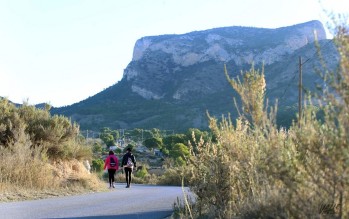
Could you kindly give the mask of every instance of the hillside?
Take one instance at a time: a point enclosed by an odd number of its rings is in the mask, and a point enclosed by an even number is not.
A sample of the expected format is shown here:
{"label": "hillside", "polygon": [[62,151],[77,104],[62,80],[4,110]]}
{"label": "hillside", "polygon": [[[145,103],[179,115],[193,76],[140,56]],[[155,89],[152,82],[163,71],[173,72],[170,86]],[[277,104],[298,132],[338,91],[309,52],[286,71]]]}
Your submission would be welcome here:
{"label": "hillside", "polygon": [[241,71],[248,70],[253,62],[257,69],[264,64],[267,83],[267,90],[266,95],[272,105],[275,99],[280,99],[279,124],[284,125],[290,124],[297,100],[298,59],[301,55],[306,62],[303,66],[304,82],[304,87],[313,90],[316,84],[322,84],[321,80],[314,71],[315,67],[320,65],[317,58],[314,38],[315,30],[326,61],[333,68],[339,60],[333,42],[326,40],[325,30],[319,21],[311,21],[306,23],[274,29],[245,27],[224,27],[178,35],[168,35],[144,37],[138,40],[135,45],[132,59],[124,72],[122,80],[97,94],[87,99],[69,106],[51,109],[53,114],[64,114],[80,124],[81,129],[97,130],[102,127],[108,126],[114,129],[123,128],[155,128],[181,131],[193,127],[207,129],[207,112],[218,117],[230,113],[232,117],[237,116],[233,100],[236,94],[230,86],[224,75],[224,64],[226,64],[231,77],[239,76]]}

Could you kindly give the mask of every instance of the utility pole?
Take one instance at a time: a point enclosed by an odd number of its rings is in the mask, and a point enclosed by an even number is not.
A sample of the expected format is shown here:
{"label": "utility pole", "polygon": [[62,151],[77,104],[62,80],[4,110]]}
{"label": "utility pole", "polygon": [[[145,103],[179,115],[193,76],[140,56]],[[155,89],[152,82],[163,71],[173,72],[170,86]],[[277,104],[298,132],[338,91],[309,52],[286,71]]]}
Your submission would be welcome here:
{"label": "utility pole", "polygon": [[298,106],[299,114],[298,123],[299,127],[301,127],[302,111],[302,58],[300,55],[299,60],[299,95]]}

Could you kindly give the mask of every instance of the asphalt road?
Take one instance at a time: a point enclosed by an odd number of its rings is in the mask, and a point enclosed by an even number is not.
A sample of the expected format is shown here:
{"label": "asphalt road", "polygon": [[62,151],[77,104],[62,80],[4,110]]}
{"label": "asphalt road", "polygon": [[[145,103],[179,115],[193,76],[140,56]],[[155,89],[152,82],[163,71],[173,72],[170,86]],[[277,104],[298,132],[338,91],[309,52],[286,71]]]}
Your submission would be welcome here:
{"label": "asphalt road", "polygon": [[4,219],[57,218],[92,218],[96,219],[109,218],[137,219],[140,218],[145,219],[149,218],[153,219],[169,217],[173,211],[173,205],[176,201],[178,196],[182,201],[184,196],[181,187],[167,186],[134,185],[130,188],[125,188],[125,184],[117,184],[115,189],[106,192],[64,197],[28,201],[5,203],[0,203],[0,218]]}

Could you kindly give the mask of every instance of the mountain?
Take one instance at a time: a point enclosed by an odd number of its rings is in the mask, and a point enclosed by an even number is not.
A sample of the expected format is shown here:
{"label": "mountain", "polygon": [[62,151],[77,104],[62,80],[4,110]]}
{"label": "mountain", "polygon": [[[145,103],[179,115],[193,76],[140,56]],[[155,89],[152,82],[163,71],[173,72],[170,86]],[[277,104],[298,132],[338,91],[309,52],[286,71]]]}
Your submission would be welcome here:
{"label": "mountain", "polygon": [[80,124],[81,129],[88,129],[97,130],[102,127],[119,128],[156,128],[181,131],[193,127],[207,130],[208,124],[206,112],[218,117],[229,114],[235,118],[237,114],[233,100],[237,95],[230,86],[224,74],[225,63],[231,77],[241,76],[240,72],[250,69],[252,62],[257,69],[264,65],[267,88],[266,94],[270,104],[279,99],[281,125],[289,124],[292,118],[288,116],[285,121],[284,115],[293,114],[298,98],[298,59],[301,55],[304,61],[303,68],[303,78],[304,88],[314,89],[316,84],[321,84],[322,80],[315,72],[315,67],[320,66],[316,53],[315,40],[315,32],[325,59],[329,66],[334,67],[338,61],[338,55],[332,42],[326,39],[326,34],[322,24],[317,20],[291,26],[273,29],[234,26],[218,28],[175,35],[148,36],[140,39],[135,43],[132,60],[124,71],[122,80],[97,94],[73,105],[59,108],[52,108],[52,113],[67,115]]}

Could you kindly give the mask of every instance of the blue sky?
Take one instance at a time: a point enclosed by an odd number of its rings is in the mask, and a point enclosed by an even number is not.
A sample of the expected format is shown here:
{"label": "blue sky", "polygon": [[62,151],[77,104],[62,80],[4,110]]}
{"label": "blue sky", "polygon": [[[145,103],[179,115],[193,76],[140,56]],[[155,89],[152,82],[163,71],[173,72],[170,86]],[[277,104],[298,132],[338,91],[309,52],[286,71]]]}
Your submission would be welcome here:
{"label": "blue sky", "polygon": [[47,102],[56,107],[73,104],[89,97],[118,82],[122,78],[123,72],[132,58],[133,48],[136,40],[144,36],[168,34],[180,34],[188,32],[226,26],[246,26],[272,28],[287,26],[312,20],[321,20],[325,26],[328,19],[322,9],[343,13],[349,13],[349,7],[345,0],[169,0],[10,0],[0,0],[0,96],[6,97],[15,102],[20,103],[27,101],[31,104]]}

